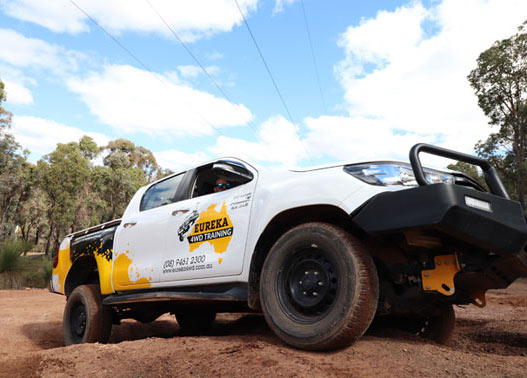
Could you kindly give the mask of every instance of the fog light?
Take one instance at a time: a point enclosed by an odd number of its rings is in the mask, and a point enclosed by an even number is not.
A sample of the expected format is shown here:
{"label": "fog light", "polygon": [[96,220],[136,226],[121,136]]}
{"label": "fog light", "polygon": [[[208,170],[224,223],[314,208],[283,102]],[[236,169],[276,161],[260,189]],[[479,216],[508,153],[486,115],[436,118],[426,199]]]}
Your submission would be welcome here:
{"label": "fog light", "polygon": [[481,210],[489,212],[492,212],[491,205],[489,202],[474,198],[473,197],[465,196],[465,202],[467,206]]}

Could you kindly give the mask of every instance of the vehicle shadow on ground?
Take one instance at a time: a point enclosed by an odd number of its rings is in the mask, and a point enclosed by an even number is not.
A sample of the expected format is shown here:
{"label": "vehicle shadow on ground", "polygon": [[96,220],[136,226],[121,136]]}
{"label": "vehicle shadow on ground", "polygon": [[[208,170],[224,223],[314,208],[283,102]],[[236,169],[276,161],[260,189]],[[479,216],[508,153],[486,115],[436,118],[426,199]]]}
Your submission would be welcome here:
{"label": "vehicle shadow on ground", "polygon": [[[211,330],[199,335],[183,333],[179,327],[176,320],[168,320],[162,319],[149,323],[142,323],[132,320],[123,321],[120,325],[114,325],[112,328],[112,333],[108,343],[113,344],[128,341],[140,340],[152,337],[167,338],[193,336],[207,336],[218,337],[248,335],[252,337],[257,335],[268,341],[274,339],[278,340],[272,333],[265,322],[263,316],[259,315],[248,314],[246,315],[228,315],[227,318],[219,318],[215,323]],[[51,349],[65,346],[63,337],[62,322],[47,322],[45,323],[35,323],[27,324],[22,327],[22,333],[37,346],[42,349]]]}
{"label": "vehicle shadow on ground", "polygon": [[[109,343],[113,344],[155,337],[164,338],[202,336],[217,337],[241,336],[245,339],[253,341],[256,339],[273,344],[283,344],[268,327],[263,316],[256,314],[228,314],[219,316],[211,330],[200,335],[183,333],[175,319],[162,318],[156,321],[146,324],[130,320],[123,321],[119,326],[113,326]],[[485,328],[486,321],[459,320],[452,343],[449,348],[468,353],[480,352],[506,356],[527,356],[527,333],[517,333]],[[64,347],[62,327],[62,322],[48,322],[27,324],[22,327],[22,333],[37,346],[42,349],[50,349]],[[372,324],[365,335],[385,339],[398,340],[414,343],[435,343],[401,329],[393,322],[376,320]]]}
{"label": "vehicle shadow on ground", "polygon": [[469,330],[463,330],[454,341],[452,346],[458,350],[471,354],[475,353],[487,353],[492,355],[509,356],[527,356],[527,333],[523,332],[511,332],[499,330],[479,329],[473,329]]}

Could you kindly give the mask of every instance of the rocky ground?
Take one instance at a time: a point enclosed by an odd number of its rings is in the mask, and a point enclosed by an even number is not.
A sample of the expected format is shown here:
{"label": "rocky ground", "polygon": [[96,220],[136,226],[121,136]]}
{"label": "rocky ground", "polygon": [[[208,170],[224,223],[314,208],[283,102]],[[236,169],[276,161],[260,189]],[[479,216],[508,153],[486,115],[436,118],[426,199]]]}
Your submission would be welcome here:
{"label": "rocky ground", "polygon": [[362,339],[350,348],[332,353],[317,353],[294,350],[281,343],[266,326],[263,316],[219,314],[217,323],[209,336],[193,337],[182,336],[174,318],[166,315],[149,325],[128,321],[114,327],[109,344],[88,344],[65,347],[62,334],[62,314],[66,298],[43,290],[0,291],[0,377],[242,377],[427,377],[448,376],[527,377],[527,280],[516,283],[506,290],[492,291],[487,294],[487,306],[482,309],[472,306],[456,308],[457,326],[452,344],[447,348],[383,325],[374,325]]}

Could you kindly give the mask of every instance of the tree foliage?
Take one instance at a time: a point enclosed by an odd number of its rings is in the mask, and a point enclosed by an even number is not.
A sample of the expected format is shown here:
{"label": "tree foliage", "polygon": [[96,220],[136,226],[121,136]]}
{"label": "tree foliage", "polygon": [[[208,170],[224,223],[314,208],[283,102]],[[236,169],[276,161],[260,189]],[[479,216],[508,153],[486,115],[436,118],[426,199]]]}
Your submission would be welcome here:
{"label": "tree foliage", "polygon": [[11,125],[11,113],[4,109],[2,104],[6,99],[3,82],[0,79],[0,210],[0,241],[15,231],[15,224],[14,219],[21,205],[29,197],[31,171],[29,163],[27,161],[27,151],[20,153],[20,146],[9,132]]}
{"label": "tree foliage", "polygon": [[[34,165],[27,160],[30,151],[20,151],[21,147],[10,133],[11,115],[2,105],[6,98],[3,84],[0,80],[0,241],[18,238],[39,246],[47,252],[57,248],[62,238],[71,232],[120,217],[124,211],[131,198],[141,186],[168,173],[159,167],[152,152],[125,139],[118,139],[110,142],[105,146],[98,146],[90,136],[84,136],[77,142],[58,144],[54,151],[44,156]],[[104,165],[98,165],[94,162],[102,161]]]}
{"label": "tree foliage", "polygon": [[509,38],[496,42],[479,56],[477,60],[477,67],[469,74],[468,79],[478,98],[478,104],[490,120],[490,125],[497,127],[497,131],[490,134],[487,140],[479,142],[476,146],[476,150],[479,155],[489,160],[498,170],[512,195],[522,203],[525,208],[527,204],[527,22],[519,27],[517,33]]}

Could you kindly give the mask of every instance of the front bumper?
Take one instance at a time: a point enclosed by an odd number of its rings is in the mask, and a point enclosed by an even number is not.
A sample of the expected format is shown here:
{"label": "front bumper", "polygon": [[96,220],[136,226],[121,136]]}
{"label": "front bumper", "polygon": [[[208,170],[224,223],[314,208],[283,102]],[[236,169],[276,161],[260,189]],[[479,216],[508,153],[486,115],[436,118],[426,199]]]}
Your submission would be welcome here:
{"label": "front bumper", "polygon": [[[366,233],[375,236],[420,230],[434,230],[440,234],[474,247],[490,255],[498,255],[488,273],[501,282],[498,287],[506,287],[518,277],[527,276],[527,226],[526,219],[520,204],[502,197],[451,184],[434,184],[393,192],[386,192],[378,194],[365,204],[353,217],[353,222]],[[488,204],[488,211],[466,205],[473,202],[482,201]]]}

